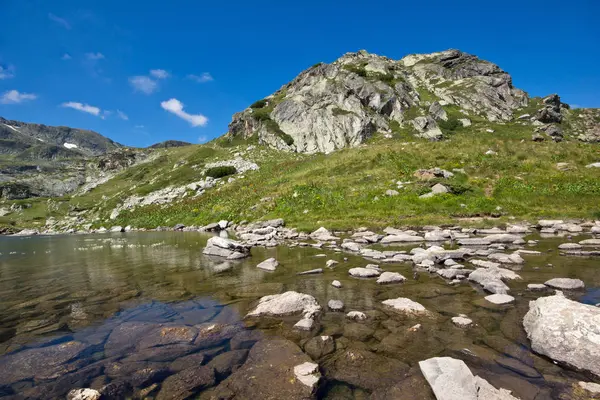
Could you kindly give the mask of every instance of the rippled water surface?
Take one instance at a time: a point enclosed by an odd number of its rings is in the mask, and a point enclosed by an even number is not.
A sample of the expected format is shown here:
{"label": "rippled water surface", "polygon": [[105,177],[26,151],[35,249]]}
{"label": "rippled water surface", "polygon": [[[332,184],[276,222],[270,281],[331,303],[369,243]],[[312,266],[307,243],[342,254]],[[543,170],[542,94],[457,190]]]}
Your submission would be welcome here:
{"label": "rippled water surface", "polygon": [[[336,345],[327,355],[307,351],[319,364],[323,379],[316,397],[332,399],[434,398],[418,372],[418,361],[441,354],[465,360],[472,371],[523,399],[570,398],[572,384],[586,377],[531,352],[521,322],[529,301],[545,294],[526,290],[527,283],[541,283],[553,277],[577,277],[586,283],[587,290],[568,294],[572,298],[590,304],[600,303],[600,260],[559,256],[556,248],[565,238],[544,239],[531,250],[540,250],[542,255],[523,255],[527,262],[519,272],[523,280],[508,283],[516,304],[500,307],[485,302],[483,290],[467,282],[452,286],[437,276],[422,272],[415,274],[410,264],[382,264],[383,270],[400,272],[409,279],[403,284],[381,286],[370,280],[349,278],[347,269],[368,264],[363,258],[322,248],[302,247],[253,248],[251,258],[238,262],[212,261],[201,254],[207,237],[197,233],[158,232],[99,235],[0,238],[0,397],[25,398],[63,398],[70,389],[85,387],[100,388],[113,384],[114,398],[183,398],[206,394],[244,363],[248,349],[259,338],[285,337],[306,350],[311,336],[331,335]],[[261,296],[278,293],[293,290],[315,296],[324,309],[318,328],[310,333],[299,333],[291,328],[298,318],[248,320],[243,317]],[[419,302],[435,314],[432,318],[396,316],[381,308],[382,300],[404,296]],[[213,365],[216,372],[205,385],[183,390],[170,376],[195,365]],[[359,310],[370,315],[366,322],[349,321],[343,313],[325,310],[330,299],[343,300],[346,311]],[[467,329],[456,328],[449,319],[460,314],[467,314],[477,325]],[[269,257],[276,257],[282,265],[273,273],[257,269],[256,264]],[[296,276],[297,272],[323,267],[323,274]],[[228,327],[220,336],[206,333],[216,324]],[[347,358],[348,351],[363,355],[361,364]],[[327,259],[340,261],[335,268],[324,268]],[[333,279],[343,282],[340,290],[330,285]]]}

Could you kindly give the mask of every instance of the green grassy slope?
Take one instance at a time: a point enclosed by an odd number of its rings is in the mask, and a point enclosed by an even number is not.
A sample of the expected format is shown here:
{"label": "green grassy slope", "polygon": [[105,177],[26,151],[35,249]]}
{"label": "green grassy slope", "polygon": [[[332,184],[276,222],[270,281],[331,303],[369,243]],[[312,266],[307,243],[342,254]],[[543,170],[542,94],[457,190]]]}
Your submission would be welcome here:
{"label": "green grassy slope", "polygon": [[[98,226],[125,225],[150,228],[177,224],[202,225],[222,219],[238,221],[282,217],[291,226],[309,230],[322,225],[333,228],[345,228],[361,226],[416,225],[431,223],[452,223],[464,218],[494,216],[531,220],[541,217],[600,218],[600,170],[584,166],[600,160],[600,147],[575,141],[537,143],[531,141],[532,127],[513,123],[504,125],[474,120],[474,125],[468,128],[456,128],[446,141],[432,142],[416,139],[397,131],[390,140],[377,133],[368,144],[326,155],[308,155],[284,153],[259,146],[247,152],[248,143],[238,142],[225,147],[222,139],[207,145],[165,149],[153,162],[133,167],[83,196],[50,200],[42,199],[20,201],[32,207],[0,218],[0,225],[33,226],[43,224],[46,215],[57,217],[79,215]],[[143,195],[170,185],[179,186],[202,179],[203,166],[211,161],[230,159],[241,150],[244,158],[259,163],[261,170],[245,172],[245,178],[211,188],[201,197],[188,197],[167,205],[148,206],[124,212],[114,221],[107,219],[113,207],[132,194]],[[413,175],[416,169],[433,167],[465,170],[449,179],[420,182]],[[452,193],[425,199],[418,198],[438,181],[451,188]],[[560,172],[555,165],[567,161],[572,169]],[[388,188],[398,190],[399,195],[391,197],[383,195]],[[396,189],[396,181],[411,182],[402,189]],[[497,155],[485,155],[488,150],[496,151]],[[494,129],[494,133],[485,132],[487,128]]]}

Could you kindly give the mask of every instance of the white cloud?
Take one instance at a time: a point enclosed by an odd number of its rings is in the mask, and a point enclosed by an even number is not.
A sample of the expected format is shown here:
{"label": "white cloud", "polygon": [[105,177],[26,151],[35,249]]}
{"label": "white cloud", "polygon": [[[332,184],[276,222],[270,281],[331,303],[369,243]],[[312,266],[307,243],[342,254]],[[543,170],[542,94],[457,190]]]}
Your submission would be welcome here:
{"label": "white cloud", "polygon": [[149,95],[156,91],[158,88],[158,83],[154,80],[146,76],[134,76],[129,78],[129,82],[132,87],[136,90]]}
{"label": "white cloud", "polygon": [[37,95],[29,93],[21,93],[16,90],[12,90],[4,92],[0,99],[0,104],[18,104],[27,101],[36,99]]}
{"label": "white cloud", "polygon": [[5,67],[5,66],[0,65],[0,80],[13,78],[15,76],[14,73],[14,67],[9,65]]}
{"label": "white cloud", "polygon": [[203,135],[201,136],[199,136],[197,140],[198,140],[198,143],[203,144],[207,142],[208,140],[207,136]]}
{"label": "white cloud", "polygon": [[71,60],[72,58],[72,56],[70,54],[66,53],[62,55],[61,60]]}
{"label": "white cloud", "polygon": [[150,76],[151,74],[154,78],[161,79],[165,79],[169,77],[170,75],[166,70],[160,69],[152,69],[154,70],[150,70]]}
{"label": "white cloud", "polygon": [[129,119],[127,115],[123,112],[119,110],[116,110],[117,116],[123,120],[127,120]]}
{"label": "white cloud", "polygon": [[105,57],[102,53],[98,52],[95,53],[91,52],[90,53],[86,53],[85,55],[88,60],[95,61],[103,59],[105,59]]}
{"label": "white cloud", "polygon": [[99,116],[101,112],[101,109],[97,107],[88,105],[89,104],[84,104],[77,102],[65,102],[60,106],[68,108],[72,108],[76,110],[91,114],[95,116]]}
{"label": "white cloud", "polygon": [[172,113],[190,123],[194,127],[201,126],[205,126],[208,121],[207,117],[201,114],[187,114],[183,109],[185,105],[175,98],[172,98],[168,100],[161,102],[161,107],[167,111]]}
{"label": "white cloud", "polygon": [[48,14],[49,19],[64,27],[65,29],[69,30],[72,28],[71,27],[68,21],[63,18],[57,16],[51,13]]}
{"label": "white cloud", "polygon": [[143,125],[135,125],[135,129],[143,129],[146,127]]}
{"label": "white cloud", "polygon": [[199,77],[198,75],[190,74],[186,77],[199,83],[204,83],[209,82],[214,80],[214,79],[210,73],[206,72],[202,73]]}

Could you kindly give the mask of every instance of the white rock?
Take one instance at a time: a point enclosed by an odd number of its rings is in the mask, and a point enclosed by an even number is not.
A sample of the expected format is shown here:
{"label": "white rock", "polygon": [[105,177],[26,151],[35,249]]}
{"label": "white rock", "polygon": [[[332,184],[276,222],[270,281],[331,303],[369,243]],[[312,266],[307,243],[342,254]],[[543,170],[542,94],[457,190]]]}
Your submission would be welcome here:
{"label": "white rock", "polygon": [[407,298],[398,298],[386,300],[381,303],[385,305],[392,308],[396,311],[409,314],[428,314],[429,312],[424,306]]}
{"label": "white rock", "polygon": [[367,319],[367,317],[365,313],[358,311],[351,311],[346,314],[346,317],[349,319],[361,321]]}
{"label": "white rock", "polygon": [[494,304],[501,305],[510,303],[514,301],[515,300],[512,296],[505,294],[491,294],[493,295],[486,296],[485,299],[486,300]]}
{"label": "white rock", "polygon": [[317,384],[320,378],[320,374],[318,368],[318,364],[309,362],[304,363],[294,367],[294,374],[297,379],[302,383],[310,388],[314,388]]}
{"label": "white rock", "polygon": [[425,241],[423,237],[401,233],[403,234],[390,235],[385,237],[381,239],[381,244],[409,242],[420,242]]}
{"label": "white rock", "polygon": [[570,290],[579,289],[583,289],[585,286],[584,282],[578,279],[564,278],[554,278],[545,282],[545,285],[554,288],[559,289]]}
{"label": "white rock", "polygon": [[333,280],[335,281],[332,281],[331,285],[337,288],[341,288],[342,287],[342,283],[338,280]]}
{"label": "white rock", "polygon": [[96,390],[88,388],[81,389],[74,389],[70,391],[67,395],[67,400],[99,400],[101,396],[100,392]]}
{"label": "white rock", "polygon": [[314,319],[310,318],[304,318],[300,320],[294,325],[295,329],[303,331],[309,331],[313,328],[314,324]]}
{"label": "white rock", "polygon": [[376,269],[368,268],[356,267],[358,268],[352,268],[348,271],[351,276],[365,278],[378,276],[382,273]]}
{"label": "white rock", "polygon": [[276,269],[279,265],[278,261],[274,258],[270,258],[258,264],[257,267],[258,268],[269,271],[275,271]]}
{"label": "white rock", "polygon": [[326,267],[331,268],[338,264],[338,261],[332,260],[328,260],[326,263]]}
{"label": "white rock", "polygon": [[488,258],[495,261],[505,264],[522,264],[526,261],[517,253],[508,254],[502,253],[493,253],[489,255],[488,254]]}
{"label": "white rock", "polygon": [[562,220],[539,220],[538,223],[539,226],[543,228],[548,228],[552,227],[556,225],[562,224],[565,222]]}
{"label": "white rock", "polygon": [[325,241],[338,240],[340,239],[331,234],[326,228],[322,227],[320,227],[320,228],[310,234],[310,237],[315,240]]}
{"label": "white rock", "polygon": [[587,240],[580,241],[579,244],[582,245],[600,246],[600,239],[585,239]]}
{"label": "white rock", "polygon": [[265,296],[260,299],[256,308],[248,313],[248,316],[260,316],[264,315],[273,316],[281,316],[292,315],[302,313],[306,319],[316,315],[321,311],[321,307],[313,296],[292,291],[290,291],[280,294]]}
{"label": "white rock", "polygon": [[577,250],[582,248],[583,247],[581,244],[575,243],[563,243],[558,246],[558,249],[565,250]]}
{"label": "white rock", "polygon": [[471,264],[485,268],[500,267],[501,264],[489,261],[475,259],[469,261]]}
{"label": "white rock", "polygon": [[531,342],[532,350],[560,362],[566,363],[577,368],[589,371],[600,378],[600,308],[583,304],[566,298],[560,291],[556,295],[539,298],[529,303],[529,310],[523,320],[523,325]]}
{"label": "white rock", "polygon": [[505,389],[496,389],[484,379],[478,376],[473,376],[470,370],[463,361],[447,357],[438,357],[419,362],[419,366],[425,378],[431,387],[435,395],[437,400],[519,400],[510,394],[512,393]]}
{"label": "white rock", "polygon": [[406,278],[402,275],[398,273],[394,272],[383,272],[379,277],[377,280],[378,285],[379,284],[400,283],[406,281]]}
{"label": "white rock", "polygon": [[527,285],[527,289],[533,291],[539,291],[546,290],[548,287],[546,285],[542,284],[537,284],[533,283]]}
{"label": "white rock", "polygon": [[333,311],[339,311],[343,310],[344,306],[344,303],[340,300],[330,300],[328,303],[328,308]]}
{"label": "white rock", "polygon": [[596,162],[598,163],[594,163],[586,165],[586,168],[600,168],[600,162]]}
{"label": "white rock", "polygon": [[361,247],[358,243],[352,242],[345,242],[341,244],[341,248],[345,250],[353,252],[357,252],[361,251]]}
{"label": "white rock", "polygon": [[494,234],[485,236],[484,239],[485,240],[489,241],[491,243],[512,243],[517,240],[522,240],[521,236],[519,236],[514,234],[510,234],[505,233],[501,234]]}
{"label": "white rock", "polygon": [[459,327],[463,328],[468,327],[471,325],[472,325],[473,321],[471,319],[464,317],[459,316],[457,317],[452,317],[452,323]]}
{"label": "white rock", "polygon": [[596,394],[600,394],[600,384],[595,383],[591,382],[585,382],[581,381],[577,383],[581,388],[591,393]]}

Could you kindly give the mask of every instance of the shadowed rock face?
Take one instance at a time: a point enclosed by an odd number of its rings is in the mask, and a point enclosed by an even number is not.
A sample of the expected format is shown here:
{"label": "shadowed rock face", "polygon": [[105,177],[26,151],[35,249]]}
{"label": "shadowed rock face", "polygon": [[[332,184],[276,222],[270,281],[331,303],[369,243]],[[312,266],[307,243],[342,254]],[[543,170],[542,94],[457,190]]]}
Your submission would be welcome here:
{"label": "shadowed rock face", "polygon": [[512,78],[496,65],[457,50],[448,51],[424,55],[409,55],[398,61],[362,51],[347,54],[330,64],[321,63],[305,71],[273,95],[234,116],[229,128],[229,137],[258,137],[259,141],[279,149],[308,153],[332,151],[361,144],[376,131],[388,132],[395,126],[406,126],[419,136],[437,140],[443,136],[435,120],[447,120],[443,106],[452,105],[460,107],[466,112],[485,115],[490,121],[512,120],[514,110],[528,104],[526,93],[512,86]]}

